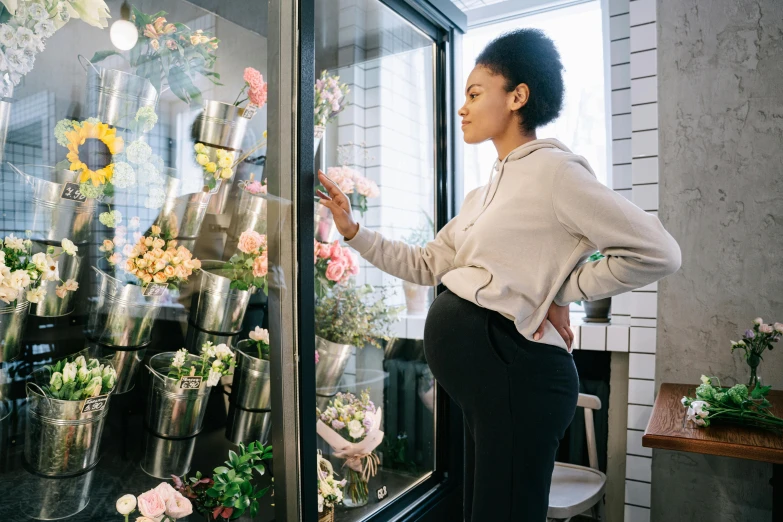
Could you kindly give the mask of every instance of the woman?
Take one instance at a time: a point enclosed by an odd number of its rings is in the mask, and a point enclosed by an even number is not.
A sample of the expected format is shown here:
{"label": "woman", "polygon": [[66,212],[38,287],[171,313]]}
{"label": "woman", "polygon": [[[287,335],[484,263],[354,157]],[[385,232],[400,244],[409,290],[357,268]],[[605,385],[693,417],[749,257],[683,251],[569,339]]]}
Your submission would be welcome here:
{"label": "woman", "polygon": [[[459,110],[465,142],[471,144],[492,140],[498,155],[488,184],[467,194],[460,212],[423,248],[387,239],[353,221],[349,200],[321,171],[318,178],[330,194],[319,191],[320,202],[332,211],[336,226],[349,245],[379,269],[421,286],[443,283],[448,290],[440,294],[429,309],[424,336],[425,353],[433,375],[463,410],[466,429],[464,520],[479,522],[545,521],[549,490],[557,446],[574,415],[578,393],[578,379],[570,349],[573,338],[568,319],[569,303],[578,300],[597,300],[648,285],[679,269],[680,249],[658,220],[599,182],[587,162],[555,139],[537,139],[536,129],[558,117],[563,101],[562,63],[553,42],[538,30],[522,29],[498,37],[483,50],[467,81],[465,105]],[[606,256],[595,263],[582,263],[598,249]]]}

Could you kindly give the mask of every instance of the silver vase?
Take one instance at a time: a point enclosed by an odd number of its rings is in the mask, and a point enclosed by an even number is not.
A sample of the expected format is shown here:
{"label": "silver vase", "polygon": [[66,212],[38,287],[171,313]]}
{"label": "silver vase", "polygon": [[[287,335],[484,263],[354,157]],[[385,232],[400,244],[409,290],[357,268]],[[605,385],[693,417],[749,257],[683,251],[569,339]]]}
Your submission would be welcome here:
{"label": "silver vase", "polygon": [[214,345],[225,344],[232,347],[238,340],[240,334],[222,334],[206,332],[188,323],[185,346],[191,353],[198,355],[201,353],[201,349],[204,344],[208,342]]}
{"label": "silver vase", "polygon": [[95,201],[87,199],[81,202],[61,198],[66,183],[78,183],[78,176],[76,172],[37,165],[23,165],[18,167],[9,163],[12,170],[20,176],[22,180],[32,187],[32,222],[31,229],[33,238],[48,241],[59,242],[65,237],[78,244],[89,241],[91,234],[91,225],[95,210]]}
{"label": "silver vase", "polygon": [[[67,476],[76,474],[88,469],[97,463],[99,456],[100,442],[109,403],[101,410],[92,412],[82,413],[83,401],[60,400],[50,398],[44,395],[40,387],[29,381],[26,386],[27,396],[27,426],[25,432],[24,456],[27,463],[38,473],[49,476]],[[110,390],[108,401],[114,393]]]}
{"label": "silver vase", "polygon": [[86,110],[87,116],[96,118],[103,123],[114,126],[127,128],[139,109],[143,107],[155,107],[158,100],[158,93],[150,81],[143,77],[125,72],[98,66],[79,56],[81,62],[87,73],[86,104]]}
{"label": "silver vase", "polygon": [[271,400],[270,367],[269,361],[258,357],[257,349],[254,342],[249,340],[243,340],[236,345],[235,353],[237,362],[231,387],[230,405],[227,422],[226,437],[236,444],[240,442],[246,443],[258,440],[265,444],[268,438],[271,427]]}
{"label": "silver vase", "polygon": [[19,357],[23,346],[22,341],[28,314],[29,302],[23,297],[19,297],[16,301],[8,305],[0,301],[0,320],[0,363],[5,363],[13,361]]}
{"label": "silver vase", "polygon": [[117,375],[113,392],[116,395],[127,393],[133,389],[138,371],[142,364],[147,349],[131,350],[118,350],[97,344],[97,356],[108,360],[115,370]]}
{"label": "silver vase", "polygon": [[[213,194],[209,192],[200,191],[192,193],[180,194],[181,181],[174,176],[167,176],[166,197],[157,217],[153,224],[160,227],[164,237],[171,238],[194,238],[198,236],[206,213],[209,202]],[[166,169],[171,171],[174,169]]]}
{"label": "silver vase", "polygon": [[192,437],[181,439],[170,439],[157,436],[147,431],[145,437],[145,449],[144,456],[140,464],[143,471],[152,477],[164,480],[170,480],[172,475],[181,477],[189,472],[195,448],[197,437]]}
{"label": "silver vase", "polygon": [[271,428],[272,411],[248,411],[231,404],[227,415],[226,438],[233,443],[238,445],[240,443],[248,444],[254,441],[259,441],[263,444],[267,444]]}
{"label": "silver vase", "polygon": [[316,349],[319,355],[319,361],[316,365],[316,391],[319,407],[323,407],[327,401],[339,391],[339,384],[353,351],[353,345],[335,343],[316,336]]}
{"label": "silver vase", "polygon": [[90,502],[91,485],[97,471],[93,469],[85,473],[66,478],[41,476],[34,474],[26,473],[20,479],[23,484],[24,497],[19,503],[19,512],[23,513],[32,519],[50,521],[70,518],[84,510]]}
{"label": "silver vase", "polygon": [[225,273],[221,267],[225,264],[220,261],[203,261],[198,293],[193,294],[189,316],[190,324],[207,333],[227,335],[234,335],[240,332],[252,290],[242,290],[230,288],[231,280],[220,274]]}
{"label": "silver vase", "polygon": [[[146,424],[149,430],[158,436],[172,438],[187,438],[198,434],[201,430],[211,388],[207,387],[207,378],[203,379],[198,389],[181,389],[179,380],[167,377],[175,352],[165,352],[153,356],[150,360],[148,368],[151,378],[146,415]],[[193,362],[201,360],[196,355],[188,355],[188,360]]]}
{"label": "silver vase", "polygon": [[197,142],[210,146],[237,151],[242,150],[242,144],[250,119],[243,117],[245,110],[228,103],[212,100],[204,100],[203,109],[196,118],[193,125],[193,139]]}
{"label": "silver vase", "polygon": [[165,298],[165,294],[156,296],[145,296],[141,285],[127,284],[113,277],[96,267],[92,267],[98,275],[98,296],[91,301],[87,329],[88,335],[92,341],[108,346],[121,347],[142,347],[149,343],[153,326],[160,309],[159,303]]}
{"label": "silver vase", "polygon": [[[45,289],[46,293],[42,301],[36,304],[31,304],[30,313],[40,317],[56,317],[68,315],[73,311],[77,301],[76,292],[68,292],[61,298],[56,295],[56,288],[60,285],[60,281],[46,281],[41,283],[41,287]],[[46,252],[48,246],[52,246],[57,257],[60,279],[64,281],[71,279],[78,281],[83,263],[83,259],[86,254],[86,244],[73,256],[64,253],[62,247],[58,244],[50,245],[37,241],[33,241],[33,253]]]}
{"label": "silver vase", "polygon": [[240,235],[247,230],[253,230],[261,234],[267,234],[267,211],[269,199],[265,194],[254,194],[240,188],[238,198],[235,204],[230,224],[227,233],[226,243],[223,256],[226,261],[238,251],[238,243]]}

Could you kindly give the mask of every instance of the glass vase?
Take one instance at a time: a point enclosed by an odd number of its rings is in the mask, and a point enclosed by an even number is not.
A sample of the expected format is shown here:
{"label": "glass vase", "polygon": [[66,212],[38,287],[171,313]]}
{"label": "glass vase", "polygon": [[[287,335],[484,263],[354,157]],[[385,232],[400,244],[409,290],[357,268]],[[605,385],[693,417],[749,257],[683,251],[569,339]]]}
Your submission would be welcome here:
{"label": "glass vase", "polygon": [[363,479],[361,472],[357,472],[350,468],[346,468],[345,474],[346,484],[344,488],[343,505],[348,508],[354,508],[364,506],[368,503],[369,495],[369,491],[368,482]]}
{"label": "glass vase", "polygon": [[750,378],[748,384],[748,388],[752,390],[756,385],[761,386],[761,379],[757,372],[757,369],[762,359],[757,355],[750,353],[747,359],[747,362],[750,368]]}

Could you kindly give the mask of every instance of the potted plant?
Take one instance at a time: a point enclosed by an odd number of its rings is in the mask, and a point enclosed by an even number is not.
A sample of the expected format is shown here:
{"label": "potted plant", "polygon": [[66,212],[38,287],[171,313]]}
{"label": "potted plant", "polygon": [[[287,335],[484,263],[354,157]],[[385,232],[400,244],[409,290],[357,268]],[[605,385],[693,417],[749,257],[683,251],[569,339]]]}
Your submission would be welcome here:
{"label": "potted plant", "polygon": [[[407,313],[410,315],[417,315],[426,314],[429,302],[430,287],[415,284],[404,280],[402,284],[405,296]],[[421,211],[425,218],[426,222],[417,228],[409,235],[403,239],[406,243],[424,248],[433,238],[434,230],[434,222],[428,213]]]}
{"label": "potted plant", "polygon": [[318,470],[318,522],[334,522],[334,507],[342,503],[343,497],[343,489],[347,483],[346,478],[340,481],[336,479],[332,464],[325,458],[324,458],[319,449],[317,458]]}
{"label": "potted plant", "polygon": [[267,493],[271,486],[261,488],[255,485],[256,479],[265,474],[266,466],[264,462],[272,458],[272,448],[257,441],[250,443],[246,448],[244,444],[238,444],[238,452],[229,451],[229,457],[224,466],[214,468],[212,478],[204,477],[199,471],[191,478],[172,477],[177,491],[190,500],[198,512],[205,516],[208,522],[219,522],[239,519],[247,510],[252,518],[257,515],[259,508],[259,500]]}
{"label": "potted plant", "polygon": [[[611,296],[593,301],[576,301],[577,304],[581,304],[584,306],[585,314],[583,321],[589,323],[606,323],[610,322],[611,306]],[[601,252],[596,252],[587,258],[586,262],[588,263],[597,261],[605,257]]]}
{"label": "potted plant", "polygon": [[773,344],[778,342],[783,331],[783,324],[777,322],[772,325],[764,323],[762,318],[759,317],[754,320],[753,328],[745,331],[743,337],[740,341],[731,341],[731,349],[732,353],[738,349],[743,350],[745,359],[750,369],[750,377],[748,385],[749,388],[755,388],[761,384],[761,379],[756,370],[763,359],[762,354],[765,350],[773,350]]}

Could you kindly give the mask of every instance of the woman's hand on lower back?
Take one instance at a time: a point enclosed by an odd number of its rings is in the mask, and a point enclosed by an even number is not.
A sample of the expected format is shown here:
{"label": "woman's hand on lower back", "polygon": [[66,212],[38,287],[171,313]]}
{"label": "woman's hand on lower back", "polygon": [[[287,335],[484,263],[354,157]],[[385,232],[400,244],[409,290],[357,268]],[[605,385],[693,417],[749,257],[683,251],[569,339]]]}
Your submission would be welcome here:
{"label": "woman's hand on lower back", "polygon": [[570,350],[574,339],[574,335],[570,327],[570,308],[568,304],[564,306],[560,306],[552,302],[547,313],[546,317],[537,330],[534,335],[534,340],[539,340],[543,334],[547,319],[551,323],[564,340]]}
{"label": "woman's hand on lower back", "polygon": [[350,201],[338,186],[321,171],[319,169],[318,176],[320,183],[324,186],[328,194],[320,190],[315,191],[320,198],[320,203],[328,208],[332,213],[335,225],[338,231],[346,240],[350,240],[358,233],[359,225],[353,218]]}

